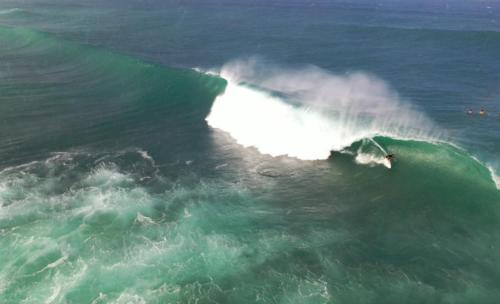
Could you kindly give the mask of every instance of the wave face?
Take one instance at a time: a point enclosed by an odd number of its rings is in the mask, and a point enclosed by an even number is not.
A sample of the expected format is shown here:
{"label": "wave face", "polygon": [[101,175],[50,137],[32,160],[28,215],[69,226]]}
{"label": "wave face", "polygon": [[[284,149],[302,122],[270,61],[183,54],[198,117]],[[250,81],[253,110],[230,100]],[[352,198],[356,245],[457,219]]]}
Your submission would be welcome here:
{"label": "wave face", "polygon": [[314,66],[293,70],[270,66],[256,60],[231,62],[223,67],[220,74],[229,82],[225,93],[216,99],[207,120],[210,126],[226,131],[241,145],[255,147],[262,153],[274,156],[285,155],[305,160],[324,159],[328,158],[331,151],[339,151],[364,138],[369,138],[378,135],[409,139],[429,139],[436,136],[433,132],[432,123],[422,114],[403,101],[398,96],[386,83],[374,76],[359,72],[343,76],[335,75]]}
{"label": "wave face", "polygon": [[[206,116],[215,97],[223,91],[226,83],[220,78],[202,74],[186,69],[167,68],[149,64],[128,56],[90,47],[24,28],[0,27],[0,55],[6,64],[0,68],[0,109],[2,121],[0,151],[0,157],[10,165],[25,162],[45,156],[44,151],[64,151],[75,146],[97,145],[102,146],[115,146],[117,142],[123,147],[144,145],[155,135],[176,147],[193,146],[190,140],[200,128],[200,124]],[[173,148],[163,154],[173,153]],[[165,132],[174,128],[177,132]]]}

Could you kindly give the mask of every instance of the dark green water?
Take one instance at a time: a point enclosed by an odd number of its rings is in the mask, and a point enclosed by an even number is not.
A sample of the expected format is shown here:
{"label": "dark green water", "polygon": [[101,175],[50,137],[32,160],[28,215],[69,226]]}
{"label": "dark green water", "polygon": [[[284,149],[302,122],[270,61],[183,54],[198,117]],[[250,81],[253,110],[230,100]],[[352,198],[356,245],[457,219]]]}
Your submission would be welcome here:
{"label": "dark green water", "polygon": [[[439,5],[423,12],[393,7],[377,15],[366,12],[369,7],[334,3],[316,10],[294,2],[288,5],[278,2],[272,11],[261,4],[210,4],[148,3],[66,4],[45,1],[20,4],[0,3],[0,303],[498,303],[500,299],[500,191],[495,183],[500,137],[494,85],[498,34],[488,20],[496,18],[497,10],[485,15],[459,7],[433,24],[430,12],[439,12]],[[481,91],[489,91],[470,107],[488,107],[488,117],[468,117],[462,112],[469,94]],[[390,55],[365,41],[372,34],[396,47]],[[257,15],[283,17],[267,23],[267,35],[251,23]],[[382,165],[382,152],[369,138],[397,157],[390,170]],[[321,47],[325,34],[345,43]],[[433,57],[432,69],[427,66],[431,53],[439,54],[445,48],[451,55]],[[199,66],[220,71],[219,76],[193,70]],[[228,17],[234,24],[225,33],[208,31],[223,28]],[[251,54],[269,57],[225,62]],[[402,44],[404,39],[425,41],[416,47]],[[291,21],[310,20],[310,28]],[[369,45],[367,51],[354,47],[356,43]],[[203,54],[194,46],[206,43]],[[453,46],[461,45],[463,52],[453,52]],[[284,46],[290,46],[285,56],[280,56]],[[362,15],[373,18],[354,22]],[[305,67],[306,62],[323,68]],[[204,11],[215,14],[201,18]],[[414,66],[402,72],[401,66]]]}

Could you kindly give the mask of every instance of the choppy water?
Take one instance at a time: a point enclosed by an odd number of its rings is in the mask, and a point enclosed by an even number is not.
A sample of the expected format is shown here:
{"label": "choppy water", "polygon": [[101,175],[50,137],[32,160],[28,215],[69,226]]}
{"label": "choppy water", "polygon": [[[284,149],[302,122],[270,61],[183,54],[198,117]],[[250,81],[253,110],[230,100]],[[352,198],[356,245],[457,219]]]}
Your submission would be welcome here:
{"label": "choppy water", "polygon": [[[0,9],[0,303],[498,303],[500,299],[500,234],[500,197],[498,173],[500,169],[500,59],[499,8],[497,2],[433,2],[414,5],[392,2],[364,3],[280,1],[243,3],[219,1],[181,3],[121,1],[75,3],[47,1],[2,1]],[[485,117],[465,115],[465,110],[484,107],[488,113]],[[397,155],[389,170],[382,150]]]}

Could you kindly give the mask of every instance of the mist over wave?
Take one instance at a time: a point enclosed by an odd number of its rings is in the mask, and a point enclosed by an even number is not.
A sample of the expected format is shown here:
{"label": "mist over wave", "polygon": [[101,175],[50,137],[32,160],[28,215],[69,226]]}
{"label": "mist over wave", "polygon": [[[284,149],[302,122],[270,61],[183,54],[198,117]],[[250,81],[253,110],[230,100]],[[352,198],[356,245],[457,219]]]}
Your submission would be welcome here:
{"label": "mist over wave", "polygon": [[379,135],[405,139],[428,139],[437,137],[433,124],[425,115],[403,100],[382,80],[373,75],[359,72],[338,76],[313,65],[295,69],[282,68],[257,59],[233,61],[223,66],[219,74],[229,82],[225,93],[216,99],[209,115],[206,120],[210,126],[227,132],[240,144],[246,147],[255,147],[262,153],[274,156],[286,155],[306,160],[324,159],[328,158],[332,150],[338,151],[349,146],[354,142]]}

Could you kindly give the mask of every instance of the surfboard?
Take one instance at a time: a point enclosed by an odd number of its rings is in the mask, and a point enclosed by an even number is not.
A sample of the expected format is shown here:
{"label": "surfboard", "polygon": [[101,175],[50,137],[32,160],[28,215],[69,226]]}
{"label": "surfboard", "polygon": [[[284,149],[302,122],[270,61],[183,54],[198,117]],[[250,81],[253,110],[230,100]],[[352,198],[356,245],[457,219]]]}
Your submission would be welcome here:
{"label": "surfboard", "polygon": [[393,168],[392,167],[392,164],[390,160],[386,158],[385,158],[383,163],[385,164],[383,165],[389,169]]}

